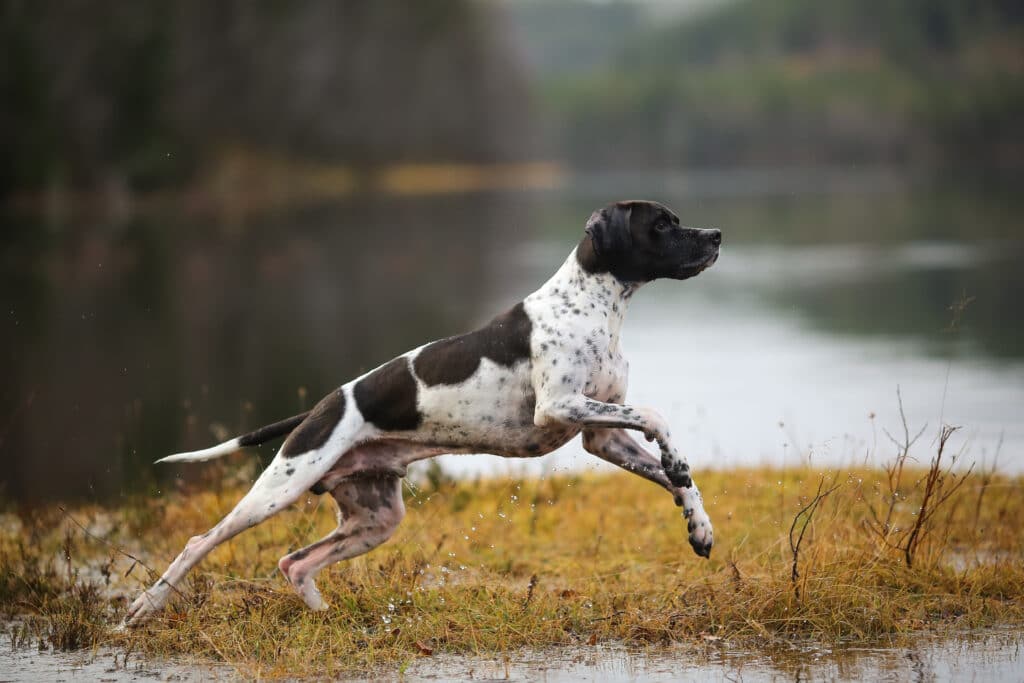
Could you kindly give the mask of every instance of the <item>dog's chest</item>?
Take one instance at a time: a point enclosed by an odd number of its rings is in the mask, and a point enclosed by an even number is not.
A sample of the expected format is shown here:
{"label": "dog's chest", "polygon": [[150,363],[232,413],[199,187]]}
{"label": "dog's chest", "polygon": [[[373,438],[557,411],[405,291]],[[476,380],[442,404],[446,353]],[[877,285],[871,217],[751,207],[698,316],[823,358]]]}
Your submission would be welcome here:
{"label": "dog's chest", "polygon": [[604,402],[621,402],[624,398],[628,373],[628,365],[617,343],[614,347],[606,351],[602,358],[598,359],[590,369],[585,387],[583,392],[587,397]]}
{"label": "dog's chest", "polygon": [[616,300],[607,289],[580,290],[567,286],[554,287],[543,295],[535,295],[527,300],[527,309],[533,321],[532,349],[534,354],[535,378],[542,391],[549,385],[558,389],[580,391],[588,397],[602,401],[621,401],[624,396],[629,366],[622,352],[619,337],[625,311],[623,302]]}

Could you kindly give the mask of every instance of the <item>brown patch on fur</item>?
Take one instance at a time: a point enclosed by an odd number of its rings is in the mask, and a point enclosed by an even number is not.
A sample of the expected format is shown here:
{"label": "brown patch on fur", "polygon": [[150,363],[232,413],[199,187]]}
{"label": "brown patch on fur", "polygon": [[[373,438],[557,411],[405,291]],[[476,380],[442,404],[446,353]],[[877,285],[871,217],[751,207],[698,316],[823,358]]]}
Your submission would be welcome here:
{"label": "brown patch on fur", "polygon": [[485,357],[502,366],[510,367],[519,361],[530,358],[530,335],[532,331],[532,324],[520,302],[506,312],[498,316],[485,326],[475,331],[436,342],[424,348],[417,356],[414,362],[415,374],[428,386],[444,384],[449,385],[461,383],[474,374]]}
{"label": "brown patch on fur", "polygon": [[354,388],[353,394],[357,405],[364,418],[381,430],[390,431],[414,430],[420,426],[423,418],[417,407],[417,385],[405,357],[399,357],[382,366],[358,382]]}
{"label": "brown patch on fur", "polygon": [[320,448],[328,439],[334,429],[344,416],[346,401],[343,391],[339,388],[320,401],[295,430],[291,433],[282,446],[281,453],[284,457],[293,457]]}
{"label": "brown patch on fur", "polygon": [[309,416],[312,411],[308,411],[303,413],[260,428],[242,436],[238,437],[238,444],[242,447],[253,446],[262,444],[270,440],[287,434],[297,427]]}

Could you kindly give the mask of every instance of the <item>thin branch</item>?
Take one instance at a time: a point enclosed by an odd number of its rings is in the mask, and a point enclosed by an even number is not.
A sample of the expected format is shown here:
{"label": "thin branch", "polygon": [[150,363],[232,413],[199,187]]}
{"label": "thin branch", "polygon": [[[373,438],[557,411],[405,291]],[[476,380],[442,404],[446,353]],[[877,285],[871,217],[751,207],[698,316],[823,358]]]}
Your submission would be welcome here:
{"label": "thin branch", "polygon": [[950,488],[945,489],[945,477],[951,474],[950,470],[943,470],[941,463],[948,440],[960,427],[944,425],[940,432],[938,450],[930,465],[924,481],[924,492],[917,517],[903,544],[904,555],[908,567],[912,566],[915,554],[928,531],[927,524],[941,505],[962,486],[974,469],[973,463],[966,473],[958,478],[954,477],[954,482]]}
{"label": "thin branch", "polygon": [[525,599],[522,608],[525,611],[533,597],[534,591],[538,581],[538,576],[535,574],[531,576],[528,586],[526,598]]}
{"label": "thin branch", "polygon": [[[799,587],[797,581],[799,577],[798,566],[799,551],[807,529],[820,503],[830,494],[841,486],[841,482],[835,484],[826,491],[822,491],[825,479],[823,475],[819,481],[818,487],[815,495],[811,501],[797,512],[793,519],[789,533],[789,541],[793,558],[791,572],[791,580],[798,600],[800,597]],[[795,539],[794,534],[801,518],[805,519]]]}

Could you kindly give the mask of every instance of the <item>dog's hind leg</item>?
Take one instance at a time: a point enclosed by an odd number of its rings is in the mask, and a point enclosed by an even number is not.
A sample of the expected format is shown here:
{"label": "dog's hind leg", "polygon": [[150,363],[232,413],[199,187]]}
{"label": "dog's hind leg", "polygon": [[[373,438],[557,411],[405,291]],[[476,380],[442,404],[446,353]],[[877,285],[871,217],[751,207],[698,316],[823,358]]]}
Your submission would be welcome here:
{"label": "dog's hind leg", "polygon": [[346,479],[332,489],[331,493],[337,503],[339,524],[336,530],[317,542],[283,557],[278,563],[281,571],[311,609],[323,610],[328,608],[315,584],[316,574],[329,564],[361,555],[384,543],[394,532],[406,512],[401,493],[401,478],[396,475],[382,475],[366,474]]}
{"label": "dog's hind leg", "polygon": [[162,609],[188,571],[220,544],[267,519],[305,494],[332,467],[338,456],[353,446],[361,438],[365,423],[357,411],[344,412],[344,397],[340,390],[322,401],[284,443],[274,459],[232,511],[206,533],[193,537],[156,583],[137,598],[129,608],[124,622],[126,626],[135,626]]}

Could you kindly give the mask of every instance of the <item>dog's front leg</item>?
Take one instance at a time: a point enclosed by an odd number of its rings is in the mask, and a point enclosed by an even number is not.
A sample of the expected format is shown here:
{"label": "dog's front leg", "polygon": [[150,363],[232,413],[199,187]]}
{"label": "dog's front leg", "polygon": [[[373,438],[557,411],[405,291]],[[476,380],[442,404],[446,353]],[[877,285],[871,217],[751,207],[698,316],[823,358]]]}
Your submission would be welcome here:
{"label": "dog's front leg", "polygon": [[690,488],[692,484],[689,465],[671,444],[668,426],[662,417],[650,409],[597,401],[580,394],[575,394],[542,400],[538,398],[534,420],[536,425],[542,427],[552,424],[565,424],[588,428],[612,428],[629,429],[643,432],[648,440],[658,442],[661,454],[661,465],[668,480],[676,487]]}
{"label": "dog's front leg", "polygon": [[674,486],[668,479],[658,460],[621,429],[588,429],[583,431],[583,446],[588,452],[657,484],[673,494],[676,504],[683,507],[683,516],[687,519],[688,539],[691,546],[698,555],[708,558],[713,544],[713,531],[711,522],[703,506],[702,497],[695,483],[688,488]]}

